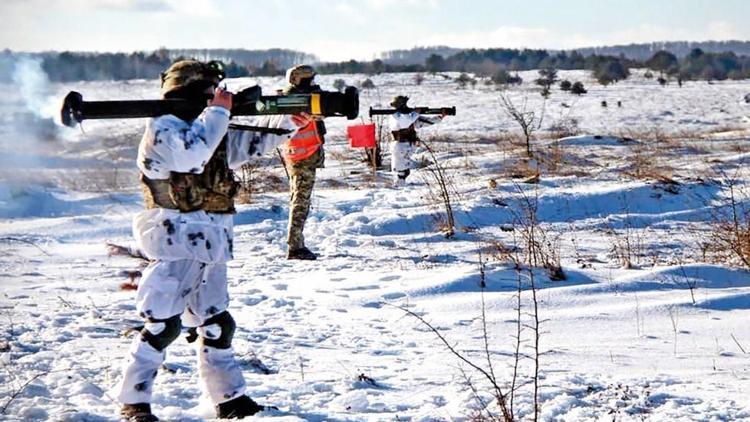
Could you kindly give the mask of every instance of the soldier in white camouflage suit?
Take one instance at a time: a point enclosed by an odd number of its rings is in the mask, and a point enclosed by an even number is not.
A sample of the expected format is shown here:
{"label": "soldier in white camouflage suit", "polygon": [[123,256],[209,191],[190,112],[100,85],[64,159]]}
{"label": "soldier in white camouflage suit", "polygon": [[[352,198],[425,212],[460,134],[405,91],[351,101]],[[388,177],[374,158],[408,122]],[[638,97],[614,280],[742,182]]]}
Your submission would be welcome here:
{"label": "soldier in white camouflage suit", "polygon": [[[150,404],[154,379],[165,357],[165,348],[179,336],[182,326],[197,327],[198,343],[198,370],[203,390],[216,407],[217,418],[241,418],[265,409],[245,395],[245,382],[231,347],[235,324],[227,309],[229,303],[226,262],[232,258],[234,197],[238,187],[232,172],[253,157],[274,149],[294,135],[274,135],[245,131],[228,131],[232,95],[217,86],[224,73],[218,64],[184,60],[173,64],[162,76],[161,92],[164,97],[209,101],[202,112],[160,116],[149,121],[139,147],[138,164],[147,208],[134,218],[133,229],[137,248],[151,260],[138,287],[137,310],[146,324],[132,344],[121,380],[116,388],[122,416],[132,422],[146,422],[159,420],[151,413]],[[310,122],[309,115],[268,117],[266,126],[296,130]]]}
{"label": "soldier in white camouflage suit", "polygon": [[393,139],[390,144],[391,160],[391,169],[393,173],[393,182],[395,187],[405,186],[406,178],[410,175],[410,170],[414,165],[411,157],[415,145],[420,141],[416,133],[416,129],[427,125],[432,125],[441,121],[444,116],[442,115],[432,118],[421,115],[407,106],[408,97],[401,95],[394,97],[390,105],[397,110],[389,116],[388,123]]}
{"label": "soldier in white camouflage suit", "polygon": [[[296,134],[286,145],[284,149],[284,157],[289,171],[291,196],[290,200],[287,245],[287,259],[314,260],[318,257],[306,247],[303,232],[306,220],[309,213],[317,168],[322,168],[324,164],[324,152],[323,147],[326,130],[324,123],[321,118],[316,116],[316,120],[301,128]],[[312,84],[315,73],[312,67],[307,65],[297,65],[287,70],[286,78],[289,85],[284,89],[283,94],[307,94],[321,91],[320,86]]]}

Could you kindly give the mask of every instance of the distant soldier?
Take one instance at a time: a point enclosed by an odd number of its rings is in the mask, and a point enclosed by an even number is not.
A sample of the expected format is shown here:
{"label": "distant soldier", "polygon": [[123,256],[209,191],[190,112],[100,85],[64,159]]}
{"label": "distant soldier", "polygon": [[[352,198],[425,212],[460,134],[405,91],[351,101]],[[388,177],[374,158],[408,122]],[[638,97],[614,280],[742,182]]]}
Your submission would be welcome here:
{"label": "distant soldier", "polygon": [[[204,110],[164,115],[149,120],[138,150],[138,162],[146,208],[135,216],[132,226],[136,243],[132,250],[150,260],[137,289],[136,309],[145,321],[144,327],[131,344],[121,380],[116,388],[117,398],[122,404],[121,415],[130,422],[149,422],[159,420],[152,414],[150,405],[154,380],[165,358],[166,349],[180,334],[183,324],[194,329],[198,345],[197,355],[199,379],[219,418],[243,418],[265,409],[245,394],[245,381],[231,346],[236,324],[228,311],[227,262],[232,259],[234,198],[238,188],[233,171],[254,157],[275,148],[292,135],[275,135],[246,131],[227,131],[233,95],[217,87],[224,74],[219,63],[184,60],[173,64],[162,74],[161,92],[164,97],[208,102]],[[309,115],[277,116],[266,124],[293,131],[310,123]]]}
{"label": "distant soldier", "polygon": [[[287,242],[287,259],[314,260],[318,257],[306,247],[303,232],[306,220],[310,209],[312,194],[316,176],[316,170],[324,166],[324,154],[323,145],[325,141],[326,128],[322,118],[318,117],[306,126],[299,129],[296,135],[289,141],[284,149],[284,158],[289,171],[291,196],[290,200]],[[316,74],[311,66],[305,65],[296,65],[286,71],[286,78],[289,85],[283,90],[283,94],[308,94],[322,91],[320,86],[312,83]]]}
{"label": "distant soldier", "polygon": [[408,97],[400,95],[393,98],[390,105],[397,110],[389,116],[389,125],[393,140],[390,145],[391,159],[391,169],[393,173],[393,178],[394,186],[404,186],[413,164],[411,157],[415,145],[420,141],[416,133],[416,129],[427,125],[432,125],[441,121],[444,115],[433,117],[422,116],[407,106]]}

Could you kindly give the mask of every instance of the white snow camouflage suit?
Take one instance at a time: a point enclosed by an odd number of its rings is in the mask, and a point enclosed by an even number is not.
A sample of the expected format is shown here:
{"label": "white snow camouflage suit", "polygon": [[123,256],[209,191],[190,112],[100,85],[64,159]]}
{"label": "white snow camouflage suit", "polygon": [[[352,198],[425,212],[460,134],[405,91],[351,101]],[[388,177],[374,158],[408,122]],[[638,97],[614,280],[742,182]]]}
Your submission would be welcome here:
{"label": "white snow camouflage suit", "polygon": [[[164,322],[153,322],[181,315],[181,325],[198,328],[199,335],[205,339],[216,338],[217,324],[202,326],[207,319],[223,313],[229,304],[226,262],[232,258],[233,226],[232,215],[206,212],[202,210],[188,212],[158,207],[142,211],[134,217],[133,231],[137,247],[151,260],[143,275],[137,291],[137,311],[146,321],[144,330],[156,336],[166,329]],[[190,123],[169,114],[149,120],[139,147],[138,166],[143,175],[150,179],[161,180],[169,178],[170,172],[187,173],[201,173],[226,134],[227,161],[230,168],[236,169],[253,158],[273,150],[294,135],[275,135],[244,131],[227,131],[230,113],[222,107],[211,106]],[[166,345],[162,351],[152,346],[142,332],[132,342],[121,380],[115,388],[118,400],[123,404],[150,403],[154,378],[165,357]],[[214,348],[198,342],[198,368],[203,390],[215,405],[244,395],[245,381],[235,360],[232,348]],[[297,130],[288,116],[266,117],[265,126]]]}
{"label": "white snow camouflage suit", "polygon": [[414,150],[414,145],[417,141],[416,132],[413,135],[413,139],[401,139],[396,133],[408,130],[413,131],[418,128],[437,123],[441,120],[440,117],[431,118],[423,116],[414,111],[404,113],[396,111],[388,118],[389,128],[394,137],[390,144],[391,162],[391,170],[393,174],[394,183],[403,182],[407,175],[409,170],[413,168],[414,164],[411,157]]}

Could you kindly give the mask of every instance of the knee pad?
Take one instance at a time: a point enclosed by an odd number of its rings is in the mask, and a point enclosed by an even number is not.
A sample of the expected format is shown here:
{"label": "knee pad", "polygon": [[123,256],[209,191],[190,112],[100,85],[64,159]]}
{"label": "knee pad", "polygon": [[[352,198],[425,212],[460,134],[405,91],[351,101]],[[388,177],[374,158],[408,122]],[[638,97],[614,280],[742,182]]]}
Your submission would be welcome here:
{"label": "knee pad", "polygon": [[206,320],[202,326],[198,327],[198,332],[204,345],[219,349],[226,349],[230,348],[236,325],[234,320],[227,310]]}
{"label": "knee pad", "polygon": [[178,337],[181,331],[181,322],[180,315],[176,315],[164,320],[158,320],[150,319],[145,323],[144,327],[141,331],[141,336],[142,340],[148,342],[152,347],[158,351],[162,351]]}

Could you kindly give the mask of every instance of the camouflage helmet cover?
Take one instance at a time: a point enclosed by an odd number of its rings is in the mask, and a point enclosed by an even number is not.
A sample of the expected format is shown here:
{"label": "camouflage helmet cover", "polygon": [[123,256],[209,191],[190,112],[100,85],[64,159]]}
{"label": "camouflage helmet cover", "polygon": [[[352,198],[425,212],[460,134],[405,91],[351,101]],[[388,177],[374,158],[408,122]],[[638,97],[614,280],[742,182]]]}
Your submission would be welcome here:
{"label": "camouflage helmet cover", "polygon": [[295,65],[287,70],[286,75],[286,79],[288,83],[294,86],[298,86],[302,80],[307,79],[312,79],[316,74],[312,66],[306,65]]}
{"label": "camouflage helmet cover", "polygon": [[219,61],[201,62],[194,60],[181,60],[174,63],[165,71],[161,75],[161,93],[163,96],[196,83],[201,82],[217,85],[225,77],[223,64]]}
{"label": "camouflage helmet cover", "polygon": [[390,104],[391,106],[392,107],[397,109],[404,108],[408,105],[407,104],[409,97],[401,95],[397,95],[399,96],[394,97]]}

